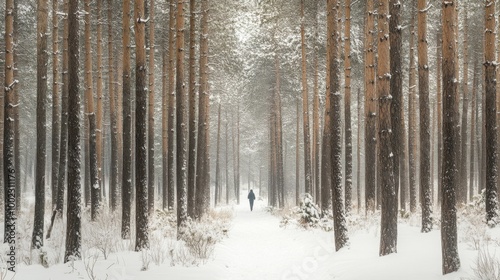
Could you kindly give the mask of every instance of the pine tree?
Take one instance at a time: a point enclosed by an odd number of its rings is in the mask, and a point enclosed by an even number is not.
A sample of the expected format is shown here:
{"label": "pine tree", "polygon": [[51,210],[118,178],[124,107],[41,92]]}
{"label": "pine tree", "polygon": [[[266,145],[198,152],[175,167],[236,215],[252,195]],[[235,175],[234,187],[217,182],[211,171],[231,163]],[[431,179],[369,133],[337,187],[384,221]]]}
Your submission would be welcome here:
{"label": "pine tree", "polygon": [[457,30],[457,24],[455,14],[456,0],[446,1],[443,0],[442,10],[443,36],[442,54],[443,54],[442,66],[443,74],[443,112],[447,112],[443,116],[443,166],[442,189],[441,230],[442,258],[442,271],[444,275],[458,270],[460,266],[460,260],[458,254],[457,239],[456,198],[456,187],[459,183],[458,164],[458,153],[459,149],[458,140],[459,132],[458,128],[459,112],[459,95],[457,89],[457,66],[456,58],[457,46],[456,42]]}
{"label": "pine tree", "polygon": [[67,204],[67,217],[66,246],[64,260],[65,263],[74,259],[78,260],[81,259],[81,182],[81,175],[80,156],[81,152],[80,141],[80,109],[79,78],[78,74],[79,70],[79,21],[77,17],[78,6],[79,0],[69,1],[68,14],[68,101],[68,176],[67,183],[68,187]]}

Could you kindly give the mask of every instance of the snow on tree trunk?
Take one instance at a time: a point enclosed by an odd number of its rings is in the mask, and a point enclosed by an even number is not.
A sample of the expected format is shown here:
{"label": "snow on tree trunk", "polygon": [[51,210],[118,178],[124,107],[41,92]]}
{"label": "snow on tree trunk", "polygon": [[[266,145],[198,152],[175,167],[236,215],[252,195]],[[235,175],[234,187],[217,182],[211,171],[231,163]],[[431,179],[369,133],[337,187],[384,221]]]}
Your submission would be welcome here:
{"label": "snow on tree trunk", "polygon": [[64,262],[81,259],[81,165],[80,158],[81,154],[80,139],[80,113],[79,72],[79,22],[77,13],[79,0],[69,1],[68,16],[68,81],[68,129],[68,175],[67,183],[68,187],[67,204],[67,219],[66,244]]}
{"label": "snow on tree trunk", "polygon": [[443,43],[442,50],[443,58],[442,62],[443,72],[443,112],[447,112],[443,116],[443,166],[442,189],[441,228],[442,258],[442,271],[444,275],[458,270],[460,266],[457,243],[456,198],[456,187],[459,183],[458,164],[458,153],[459,147],[458,142],[459,132],[458,128],[459,120],[459,95],[457,89],[457,62],[455,59],[457,48],[456,39],[457,29],[455,13],[456,4],[455,0],[443,1],[442,9],[443,25]]}

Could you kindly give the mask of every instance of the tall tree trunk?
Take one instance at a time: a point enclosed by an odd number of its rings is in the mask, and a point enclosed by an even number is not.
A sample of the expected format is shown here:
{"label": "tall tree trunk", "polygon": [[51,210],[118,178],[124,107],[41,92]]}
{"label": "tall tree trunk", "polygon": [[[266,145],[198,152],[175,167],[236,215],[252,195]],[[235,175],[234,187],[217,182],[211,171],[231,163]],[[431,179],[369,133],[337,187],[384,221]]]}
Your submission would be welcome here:
{"label": "tall tree trunk", "polygon": [[18,82],[14,77],[14,54],[15,50],[14,43],[14,36],[17,36],[14,32],[14,0],[6,0],[5,5],[5,47],[4,94],[4,125],[3,129],[4,133],[3,155],[4,179],[4,226],[4,243],[12,244],[16,244],[15,236],[10,235],[11,232],[15,231],[16,207],[17,200],[16,199],[17,194],[15,184],[16,173],[21,173],[15,168],[14,155],[14,103],[14,90]]}
{"label": "tall tree trunk", "polygon": [[[379,162],[381,170],[381,183],[380,187],[381,191],[381,231],[379,255],[382,256],[397,252],[397,213],[398,208],[397,193],[394,178],[394,165],[399,164],[394,161],[392,142],[393,136],[391,132],[393,126],[391,122],[391,105],[392,101],[391,94],[391,80],[390,53],[389,16],[389,0],[379,0],[378,17],[378,26],[379,30],[378,43],[377,94],[379,102],[379,129],[380,149]],[[394,9],[398,4],[391,1],[391,8]]]}
{"label": "tall tree trunk", "polygon": [[148,130],[147,128],[148,135],[147,139],[148,153],[148,173],[148,213],[152,214],[154,210],[155,192],[155,151],[154,147],[155,143],[155,122],[154,118],[155,112],[155,82],[154,84],[155,62],[154,56],[155,50],[155,0],[150,0],[149,11],[149,50],[149,69],[148,76],[149,74],[148,88],[149,92],[148,97]]}
{"label": "tall tree trunk", "polygon": [[469,103],[468,65],[468,41],[467,37],[468,23],[468,18],[467,5],[464,10],[463,36],[463,71],[462,90],[463,94],[462,99],[462,110],[461,133],[461,153],[460,176],[461,176],[459,188],[457,196],[458,203],[467,204],[467,188],[468,190],[467,181],[468,177],[467,176],[467,129],[468,107]]}
{"label": "tall tree trunk", "polygon": [[358,88],[357,99],[357,115],[358,119],[357,128],[357,178],[356,182],[357,186],[356,196],[357,200],[357,209],[358,215],[361,211],[361,125],[363,117],[362,108],[362,99],[361,92],[360,88]]}
{"label": "tall tree trunk", "polygon": [[476,130],[475,126],[476,124],[476,113],[477,107],[476,103],[477,93],[478,79],[477,58],[474,64],[473,84],[472,89],[472,95],[471,102],[472,100],[471,109],[471,114],[470,121],[471,125],[470,132],[470,157],[469,166],[470,170],[469,185],[469,200],[472,201],[475,194],[474,190],[475,176],[475,152]]}
{"label": "tall tree trunk", "polygon": [[130,71],[131,67],[130,62],[131,58],[130,51],[130,0],[124,0],[123,5],[123,11],[122,26],[123,34],[122,38],[123,56],[122,61],[123,65],[122,72],[122,80],[123,112],[122,116],[123,126],[123,147],[122,162],[123,166],[122,177],[122,220],[121,235],[123,239],[130,239],[131,204],[132,182],[132,131],[131,88],[131,82]]}
{"label": "tall tree trunk", "polygon": [[215,207],[220,203],[221,190],[222,191],[220,179],[220,142],[221,110],[221,105],[219,102],[218,107],[217,129],[216,155],[216,161],[215,182],[214,208]]}
{"label": "tall tree trunk", "polygon": [[[197,134],[196,111],[196,59],[195,55],[196,45],[195,31],[196,27],[196,13],[195,0],[189,0],[189,6],[190,10],[189,23],[190,27],[189,32],[189,85],[188,90],[189,100],[188,115],[189,113],[188,131],[189,135],[188,160],[188,187],[187,192],[188,199],[187,203],[188,207],[188,216],[193,218],[197,215],[196,210],[197,206],[196,203],[198,192],[196,179],[201,179],[196,176],[198,171],[196,170],[197,164],[197,160],[196,156],[197,152]],[[202,70],[200,68],[200,76]]]}
{"label": "tall tree trunk", "polygon": [[[20,161],[20,127],[19,106],[14,106],[14,153],[15,169],[19,171],[19,174],[21,174]],[[18,13],[19,9],[19,1],[14,1],[14,17],[13,30],[14,36],[13,38],[14,42],[14,46],[19,46],[19,22],[20,22]],[[21,176],[15,176],[16,194],[16,213],[20,213],[22,201],[23,192],[25,191],[27,183],[22,190],[21,185]],[[18,52],[14,50],[14,80],[19,80],[21,79],[18,74],[19,64],[19,59]],[[14,98],[14,104],[20,104],[20,87],[23,83],[19,83],[19,85],[13,90]]]}
{"label": "tall tree trunk", "polygon": [[438,137],[438,145],[437,149],[438,157],[438,186],[438,195],[437,193],[438,203],[436,204],[441,205],[442,196],[441,198],[442,191],[442,180],[439,178],[442,178],[442,170],[443,162],[442,164],[443,142],[443,135],[441,132],[443,120],[442,114],[443,116],[442,107],[443,109],[442,100],[443,97],[442,92],[442,37],[442,27],[436,35],[437,40],[436,56],[437,72],[436,76],[437,92],[437,101],[436,99],[437,107],[437,115]]}
{"label": "tall tree trunk", "polygon": [[415,213],[417,209],[417,191],[416,187],[417,173],[417,126],[416,103],[416,86],[417,88],[416,79],[415,56],[415,27],[416,1],[412,0],[412,5],[410,32],[410,58],[409,89],[408,108],[409,113],[408,126],[408,151],[409,173],[409,185],[410,207],[410,212]]}
{"label": "tall tree trunk", "polygon": [[66,245],[64,258],[64,262],[81,259],[81,175],[80,156],[81,152],[80,141],[80,116],[79,71],[79,23],[77,15],[79,0],[69,1],[68,14],[68,101],[68,173],[67,218]]}
{"label": "tall tree trunk", "polygon": [[307,59],[306,54],[305,31],[304,4],[304,0],[301,0],[301,41],[302,63],[302,96],[303,106],[302,110],[303,114],[304,152],[305,191],[305,192],[311,194],[312,186],[312,173],[310,139],[309,114],[309,110],[307,78]]}
{"label": "tall tree trunk", "polygon": [[52,0],[52,153],[51,160],[52,164],[51,183],[51,197],[52,209],[55,209],[57,198],[57,189],[59,169],[60,137],[60,126],[61,114],[60,103],[59,80],[58,78],[59,74],[59,22],[58,7],[58,0]]}
{"label": "tall tree trunk", "polygon": [[430,117],[429,94],[429,78],[427,36],[427,0],[418,0],[418,74],[420,115],[420,191],[422,215],[422,223],[421,232],[428,232],[432,230],[432,199],[430,179],[430,161],[431,163],[430,153],[431,149],[430,144]]}
{"label": "tall tree trunk", "polygon": [[40,249],[43,245],[44,220],[45,204],[45,183],[46,161],[46,108],[47,86],[47,72],[48,52],[47,48],[48,6],[48,0],[39,0],[37,3],[37,34],[41,34],[37,38],[37,149],[35,192],[35,208],[32,240],[31,245],[33,249]]}
{"label": "tall tree trunk", "polygon": [[134,0],[134,14],[135,52],[135,71],[136,77],[135,86],[136,98],[135,139],[136,139],[135,148],[136,159],[135,160],[136,182],[136,193],[135,197],[136,215],[136,239],[135,250],[138,251],[149,247],[148,232],[148,175],[147,126],[147,107],[148,95],[147,88],[146,71],[145,26],[147,21],[145,18],[144,0]]}
{"label": "tall tree trunk", "polygon": [[[320,148],[321,144],[320,133],[320,111],[319,88],[319,57],[318,49],[319,48],[315,47],[313,51],[314,55],[314,86],[313,109],[313,154],[312,152],[313,160],[313,172],[314,178],[315,199],[316,203],[320,203],[321,199],[320,174]],[[314,33],[315,41],[314,41],[316,47],[318,42],[319,18],[319,13],[318,11],[320,2],[318,1],[316,4],[315,28]]]}
{"label": "tall tree trunk", "polygon": [[175,128],[175,118],[176,110],[175,105],[176,101],[175,88],[175,73],[176,48],[175,39],[176,29],[176,0],[170,0],[169,23],[169,49],[168,53],[169,67],[169,83],[168,113],[168,185],[167,189],[168,195],[168,199],[167,204],[168,210],[173,210],[175,201],[175,157],[174,150]]}
{"label": "tall tree trunk", "polygon": [[[102,30],[103,20],[101,15],[102,11],[102,0],[97,2],[97,8],[96,12],[97,16],[97,25],[96,29],[97,37],[97,44],[96,48],[97,56],[97,69],[96,92],[96,116],[95,114],[96,122],[96,142],[97,164],[97,168],[98,172],[97,176],[99,188],[99,191],[104,190],[103,177],[103,164],[104,150],[103,135],[104,131],[103,124],[103,65],[102,61],[103,51],[103,47],[104,43],[102,37]],[[99,200],[101,198],[100,193],[98,195]],[[110,194],[110,196],[114,194]]]}
{"label": "tall tree trunk", "polygon": [[164,210],[168,209],[168,143],[168,98],[169,94],[168,73],[168,45],[169,47],[168,39],[169,29],[164,27],[162,34],[162,45],[161,49],[162,57],[162,104],[161,108],[162,112],[162,118],[161,122],[162,126],[162,209]]}
{"label": "tall tree trunk", "polygon": [[338,61],[339,55],[338,47],[339,37],[337,30],[337,15],[339,7],[337,0],[327,0],[328,19],[327,30],[330,39],[330,43],[327,49],[329,53],[328,59],[329,75],[330,114],[331,138],[326,140],[331,142],[331,169],[332,175],[331,184],[335,239],[335,247],[337,251],[344,247],[348,241],[347,230],[345,222],[345,212],[342,194],[342,143],[341,132],[342,128],[341,119],[341,104],[342,98],[340,92],[340,88],[339,65]]}
{"label": "tall tree trunk", "polygon": [[352,140],[351,117],[351,56],[350,51],[351,45],[350,37],[351,15],[351,0],[345,0],[345,21],[344,44],[344,53],[345,57],[344,62],[345,86],[344,100],[345,120],[345,174],[345,210],[347,215],[352,211],[352,179],[353,175],[352,164]]}
{"label": "tall tree trunk", "polygon": [[199,134],[197,149],[198,153],[197,158],[196,175],[197,179],[196,184],[196,207],[195,209],[196,217],[200,218],[207,212],[210,207],[210,132],[209,128],[210,121],[209,117],[210,111],[210,103],[209,96],[210,98],[208,79],[208,58],[209,54],[208,41],[209,32],[208,27],[209,0],[202,0],[201,5],[200,59],[199,64],[200,77],[199,82],[199,105],[198,136]]}
{"label": "tall tree trunk", "polygon": [[110,174],[109,190],[110,194],[110,207],[113,213],[115,212],[118,206],[119,188],[118,189],[119,175],[119,170],[118,155],[120,152],[118,149],[118,121],[117,98],[115,94],[115,88],[119,88],[115,83],[114,75],[115,75],[114,62],[113,31],[113,0],[107,0],[108,48],[108,86],[109,106],[111,133],[110,132],[111,140],[111,149]]}
{"label": "tall tree trunk", "polygon": [[226,195],[226,205],[230,204],[229,203],[229,198],[230,194],[229,189],[229,145],[229,138],[228,129],[229,123],[228,114],[228,110],[226,110],[225,113],[225,163],[225,175]]}
{"label": "tall tree trunk", "polygon": [[[442,271],[444,275],[458,270],[460,266],[457,243],[456,204],[456,187],[459,183],[458,164],[458,155],[459,147],[458,142],[459,132],[458,128],[459,120],[459,95],[457,89],[457,67],[456,58],[457,46],[456,42],[457,36],[457,25],[455,14],[455,0],[443,1],[442,9],[443,39],[442,53],[443,57],[442,63],[443,71],[443,112],[447,112],[443,116],[443,166],[442,189],[441,232],[442,256]],[[493,4],[493,12],[488,14],[494,14],[494,4],[487,0],[486,4]],[[492,27],[494,30],[494,21]]]}
{"label": "tall tree trunk", "polygon": [[[390,36],[390,72],[391,76],[390,83],[390,93],[393,98],[391,104],[391,108],[392,140],[394,178],[394,183],[396,194],[396,205],[399,191],[402,174],[405,170],[402,170],[402,156],[404,145],[401,145],[404,136],[403,121],[402,123],[404,106],[403,105],[402,80],[403,76],[402,69],[402,40],[401,35],[402,31],[400,19],[401,7],[401,3],[396,0],[391,0],[389,5],[390,9],[390,18],[389,22]],[[403,203],[400,208],[404,208]]]}
{"label": "tall tree trunk", "polygon": [[176,186],[177,202],[177,215],[178,237],[182,235],[188,215],[187,210],[187,172],[188,156],[187,152],[188,146],[188,127],[185,125],[188,121],[187,98],[185,90],[184,71],[184,1],[182,0],[177,0],[177,54],[176,59],[177,63],[176,80],[176,145],[177,149],[176,168],[177,182]]}
{"label": "tall tree trunk", "polygon": [[88,135],[89,149],[85,152],[89,154],[90,181],[91,203],[91,220],[94,222],[98,214],[100,203],[99,198],[101,189],[100,189],[98,169],[98,152],[96,118],[94,107],[92,71],[91,30],[91,20],[90,16],[91,12],[90,7],[90,0],[84,0],[85,18],[85,93],[88,122],[89,126]]}
{"label": "tall tree trunk", "polygon": [[[366,58],[365,59],[365,162],[370,163],[375,163],[376,159],[376,108],[375,85],[374,35],[376,34],[374,24],[375,19],[374,5],[373,0],[368,0],[366,8],[367,16],[366,24],[365,51]],[[375,164],[365,164],[365,210],[368,212],[374,212],[375,210],[376,168],[375,170]]]}
{"label": "tall tree trunk", "polygon": [[[300,206],[300,155],[299,153],[300,149],[299,145],[300,145],[299,139],[300,123],[300,105],[299,98],[297,98],[296,101],[296,114],[297,112],[296,119],[296,171],[296,178],[295,187],[296,191],[295,192],[295,196],[296,206]],[[316,187],[319,188],[319,185]]]}
{"label": "tall tree trunk", "polygon": [[497,120],[496,99],[496,71],[495,48],[495,2],[491,0],[485,1],[485,45],[484,49],[485,85],[485,109],[486,151],[486,215],[487,223],[491,226],[495,225],[495,221],[498,215],[497,211],[498,207],[497,188],[497,135],[496,131],[497,127],[496,120]]}

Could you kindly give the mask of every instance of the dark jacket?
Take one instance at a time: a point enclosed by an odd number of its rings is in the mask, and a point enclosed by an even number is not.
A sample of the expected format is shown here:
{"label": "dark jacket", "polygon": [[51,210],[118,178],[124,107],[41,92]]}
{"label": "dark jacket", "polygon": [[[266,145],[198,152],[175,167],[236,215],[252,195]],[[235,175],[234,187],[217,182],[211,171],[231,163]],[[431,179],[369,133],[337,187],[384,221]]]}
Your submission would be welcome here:
{"label": "dark jacket", "polygon": [[255,200],[255,193],[254,195],[253,191],[250,191],[249,195],[248,193],[248,199],[251,200]]}

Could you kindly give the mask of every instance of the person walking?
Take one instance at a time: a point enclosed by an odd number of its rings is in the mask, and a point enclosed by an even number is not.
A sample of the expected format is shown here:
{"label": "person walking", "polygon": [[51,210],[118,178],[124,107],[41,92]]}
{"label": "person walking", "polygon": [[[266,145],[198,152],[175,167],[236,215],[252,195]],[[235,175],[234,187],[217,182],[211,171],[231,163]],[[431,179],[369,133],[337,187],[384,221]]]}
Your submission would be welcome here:
{"label": "person walking", "polygon": [[250,208],[252,212],[253,210],[253,206],[255,198],[255,195],[252,189],[251,189],[248,195],[249,202],[250,204]]}

